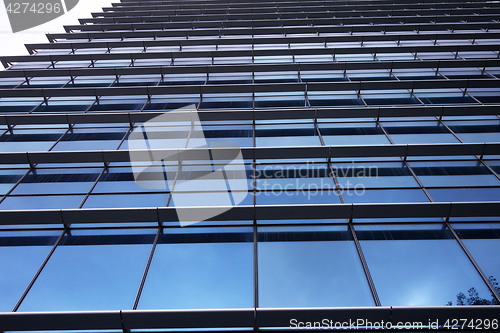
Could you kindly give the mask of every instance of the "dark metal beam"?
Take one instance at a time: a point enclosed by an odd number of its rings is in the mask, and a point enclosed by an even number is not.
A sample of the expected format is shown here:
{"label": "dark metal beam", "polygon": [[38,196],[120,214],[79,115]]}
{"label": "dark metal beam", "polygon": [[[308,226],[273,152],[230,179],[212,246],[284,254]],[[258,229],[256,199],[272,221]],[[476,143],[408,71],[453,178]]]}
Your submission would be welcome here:
{"label": "dark metal beam", "polygon": [[[241,151],[244,159],[286,159],[301,158],[329,158],[352,157],[392,157],[429,156],[500,155],[500,143],[460,143],[456,144],[417,144],[375,145],[319,146],[303,147],[242,147]],[[32,165],[42,163],[70,163],[74,162],[87,163],[101,162],[105,163],[116,162],[129,162],[130,158],[128,150],[97,150],[93,151],[60,151],[38,152],[8,152],[0,153],[1,164],[27,164]],[[170,161],[187,160],[201,160],[205,159],[206,150],[202,148],[191,148],[193,149],[154,150],[156,154],[169,157],[165,159]],[[133,157],[137,161],[151,161],[150,150],[136,150]],[[211,148],[216,150],[233,149],[231,148]]]}
{"label": "dark metal beam", "polygon": [[[434,217],[439,218],[462,217],[468,217],[472,220],[476,217],[500,217],[500,202],[491,201],[492,202],[445,202],[372,204],[329,204],[307,205],[264,205],[236,206],[209,220],[216,221],[251,221],[254,217],[258,220],[337,219],[345,219],[346,223],[350,219],[383,218],[411,218]],[[220,207],[152,207],[150,208],[120,208],[37,210],[0,210],[0,225],[23,225],[52,224],[56,225],[90,223],[161,223],[178,221],[177,211],[189,210],[194,213],[201,212],[208,214],[212,211],[220,211]]]}
{"label": "dark metal beam", "polygon": [[[306,108],[247,110],[199,110],[200,121],[234,120],[248,121],[246,120],[303,119],[364,118],[405,117],[446,116],[465,116],[500,115],[500,105],[462,105],[460,106],[416,106],[386,107],[359,107],[347,108],[343,107],[310,109]],[[106,113],[97,112],[95,113],[45,114],[8,114],[0,115],[0,125],[35,124],[97,124],[102,123],[131,124],[145,122],[157,116],[164,114],[164,112],[110,112]]]}
{"label": "dark metal beam", "polygon": [[92,96],[96,97],[107,96],[113,96],[142,95],[148,97],[156,95],[202,94],[256,93],[273,92],[308,92],[353,91],[374,90],[403,89],[438,89],[461,88],[499,88],[500,79],[437,79],[435,80],[414,80],[398,81],[394,80],[374,81],[330,82],[295,83],[273,83],[251,84],[220,84],[198,85],[175,85],[153,86],[119,87],[96,87],[74,88],[35,88],[13,89],[0,89],[0,97],[41,97],[45,98],[54,97],[83,96]]}
{"label": "dark metal beam", "polygon": [[459,68],[478,67],[482,68],[493,67],[500,67],[500,59],[476,59],[472,60],[435,60],[413,61],[389,61],[377,62],[373,61],[359,62],[339,62],[305,63],[261,64],[210,65],[192,66],[164,66],[144,67],[138,66],[130,67],[108,68],[98,68],[94,67],[86,68],[68,68],[40,69],[28,69],[0,71],[0,78],[25,77],[69,77],[94,76],[113,75],[152,75],[156,74],[160,75],[202,73],[231,73],[250,72],[305,71],[352,70],[389,69],[409,69],[432,68]]}
{"label": "dark metal beam", "polygon": [[[81,42],[62,43],[28,44],[30,46],[35,45],[39,48],[56,49],[88,48],[127,47],[137,46],[141,47],[146,46],[182,46],[205,45],[235,45],[268,44],[279,43],[283,44],[294,43],[325,43],[369,41],[378,41],[433,40],[445,38],[454,40],[455,39],[480,38],[499,39],[500,33],[495,32],[483,33],[462,33],[458,32],[452,33],[451,32],[440,34],[397,34],[375,35],[371,34],[365,35],[317,36],[299,37],[285,37],[285,36],[262,38],[263,37],[243,38],[234,38],[220,39],[218,38],[208,39],[154,40],[149,40],[103,41],[95,40],[91,43]],[[401,51],[409,51],[438,52],[451,46],[430,45],[432,46],[418,46],[406,47],[396,46]],[[354,53],[354,51],[348,51],[347,48],[327,48],[330,53],[340,53],[344,50],[348,53]],[[376,48],[378,51],[389,50],[385,52],[397,52],[393,47],[385,47],[373,48],[367,47],[368,52]],[[181,51],[194,57],[194,54],[212,54],[212,52],[199,52]],[[322,49],[304,49],[314,54]],[[225,52],[242,52],[240,51],[220,51],[216,54],[225,54]],[[258,53],[266,50],[254,50],[254,55],[262,55]],[[474,45],[474,49],[481,50],[482,45]],[[181,52],[174,53],[175,57],[180,57]],[[359,53],[360,48],[355,48],[355,52]],[[171,52],[162,52],[161,54],[168,54]],[[114,56],[120,56],[120,54],[110,54]],[[39,55],[40,59],[47,56]],[[76,54],[75,56],[90,56]],[[463,48],[469,45],[461,45]],[[275,53],[277,50],[270,50]],[[227,53],[228,57],[232,53]],[[450,47],[456,47],[455,44]],[[293,49],[296,51],[301,49]]]}
{"label": "dark metal beam", "polygon": [[[34,312],[0,313],[0,331],[71,330],[110,329],[170,329],[181,328],[192,329],[191,332],[201,328],[210,328],[213,332],[220,328],[283,328],[290,327],[290,320],[295,319],[302,322],[320,322],[324,319],[339,323],[353,321],[360,319],[374,323],[391,322],[394,330],[399,322],[404,326],[400,330],[409,330],[404,328],[405,323],[421,322],[425,326],[437,320],[442,326],[449,318],[466,318],[468,323],[471,319],[498,318],[500,311],[499,306],[469,306],[389,307],[380,307],[322,308],[285,308],[273,309],[267,308],[207,310],[134,310],[112,311],[64,312]],[[436,327],[436,331],[448,330]]]}

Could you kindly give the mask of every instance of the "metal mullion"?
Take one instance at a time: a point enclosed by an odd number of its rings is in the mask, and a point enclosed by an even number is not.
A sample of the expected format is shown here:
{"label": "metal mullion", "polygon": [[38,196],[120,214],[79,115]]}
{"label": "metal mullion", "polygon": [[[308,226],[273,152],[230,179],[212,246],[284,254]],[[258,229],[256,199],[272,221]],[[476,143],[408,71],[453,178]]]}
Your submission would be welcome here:
{"label": "metal mullion", "polygon": [[[256,197],[257,193],[256,191],[257,185],[256,172],[257,164],[256,159],[254,154],[253,159],[252,167],[253,171],[252,192],[253,196],[253,266],[254,288],[254,309],[256,310],[259,306],[259,294],[258,281],[259,283],[258,276],[258,232],[256,216]],[[255,125],[254,127],[254,133],[255,131]],[[255,140],[255,134],[254,136],[254,142]]]}
{"label": "metal mullion", "polygon": [[[434,201],[428,192],[410,166],[407,161],[406,157],[407,156],[403,157],[399,156],[402,162],[410,172],[415,180],[419,186],[419,187],[424,193],[426,195],[430,202],[434,202]],[[390,137],[388,133],[378,119],[376,121],[378,125],[382,130],[392,145],[394,145],[394,143]]]}
{"label": "metal mullion", "polygon": [[497,291],[493,286],[471,254],[466,247],[458,235],[452,227],[449,222],[449,217],[447,217],[444,222],[447,227],[450,231],[455,239],[459,244],[462,249],[480,276],[487,286],[493,297],[494,297],[498,304],[500,304],[500,296]]}
{"label": "metal mullion", "polygon": [[43,104],[45,103],[45,101],[40,103],[28,112],[26,113],[29,114],[33,114],[33,112],[37,109]]}
{"label": "metal mullion", "polygon": [[31,172],[35,169],[35,166],[30,166],[25,174],[16,182],[12,188],[3,195],[0,199],[0,205],[16,188],[29,174]]}
{"label": "metal mullion", "polygon": [[[109,83],[111,84],[107,86],[110,87],[114,84],[117,83],[119,83],[119,78],[124,74],[120,74],[120,75],[116,73],[116,70],[115,73],[115,80],[111,83]],[[131,66],[126,66],[128,67],[124,67],[124,68],[128,68]]]}
{"label": "metal mullion", "polygon": [[68,132],[72,131],[71,125],[69,123],[70,128],[66,130],[66,132],[59,137],[56,141],[48,150],[48,151],[52,151],[52,150],[62,139],[67,133],[68,135]]}
{"label": "metal mullion", "polygon": [[[252,193],[253,197],[253,262],[254,293],[254,331],[258,330],[256,316],[256,310],[259,306],[259,294],[258,263],[258,231],[256,218],[257,196],[257,182],[256,175],[257,163],[255,155],[256,139],[256,131],[255,108],[255,99],[254,93],[252,93],[253,101],[254,105],[252,115],[253,113],[252,125],[253,147],[252,165],[253,169]],[[254,76],[254,72],[252,72],[252,77]]]}
{"label": "metal mullion", "polygon": [[495,75],[490,73],[487,69],[486,71],[486,65],[481,69],[482,68],[478,68],[482,70],[482,74],[486,73],[487,74],[493,77],[493,78],[498,80],[499,78],[500,80],[500,75],[498,74]]}
{"label": "metal mullion", "polygon": [[[90,109],[96,105],[99,105],[99,97],[97,96],[95,96],[95,100],[89,107],[88,109],[83,112],[83,113],[87,114]],[[72,124],[68,124],[70,128],[72,128]]]}
{"label": "metal mullion", "polygon": [[475,97],[469,93],[467,92],[467,88],[458,88],[463,91],[464,96],[466,95],[473,99],[476,102],[481,105],[483,105],[483,103]]}
{"label": "metal mullion", "polygon": [[375,120],[375,122],[383,132],[386,137],[390,143],[391,145],[395,145],[395,144],[388,133],[380,122],[379,118],[377,117]]}
{"label": "metal mullion", "polygon": [[411,89],[407,89],[411,96],[413,96],[418,101],[423,105],[421,106],[426,106],[426,104],[416,95],[415,94],[413,89],[409,90]]}
{"label": "metal mullion", "polygon": [[[78,207],[78,209],[81,209],[87,200],[91,193],[94,189],[100,180],[102,176],[106,171],[108,169],[109,163],[105,162],[105,164],[103,168],[91,187]],[[69,224],[67,227],[69,228]]]}
{"label": "metal mullion", "polygon": [[12,312],[16,312],[19,308],[22,303],[35,282],[50,258],[66,233],[65,229],[61,234],[44,260],[32,279],[27,287],[16,304],[12,311]]}
{"label": "metal mullion", "polygon": [[307,84],[308,83],[306,83],[304,94],[305,101],[305,105],[303,105],[307,108],[311,108],[311,105],[308,97]]}
{"label": "metal mullion", "polygon": [[[327,164],[335,185],[335,190],[336,190],[342,204],[346,203],[345,202],[342,195],[342,192],[335,173],[332,166],[330,157],[328,157],[327,160]],[[315,117],[314,122],[315,128],[317,132],[322,146],[326,146],[322,137],[322,136],[321,132],[317,123],[317,119]]]}
{"label": "metal mullion", "polygon": [[350,78],[347,73],[347,71],[344,67],[343,72],[343,74],[345,78],[346,78],[348,82],[353,82]]}
{"label": "metal mullion", "polygon": [[329,157],[327,163],[333,179],[336,189],[336,190],[339,196],[341,203],[344,204],[345,202],[343,198],[342,192],[339,185],[337,177],[333,169],[330,158]]}
{"label": "metal mullion", "polygon": [[430,202],[434,202],[430,194],[421,182],[418,177],[412,169],[406,159],[402,158],[401,157],[402,161],[408,169],[412,175],[415,180],[418,184],[420,188],[425,194],[429,200]]}
{"label": "metal mullion", "polygon": [[158,226],[158,230],[152,246],[148,260],[146,265],[140,285],[137,293],[136,296],[132,310],[136,310],[142,293],[143,289],[150,267],[155,251],[157,243],[159,238],[162,233],[162,228]]}
{"label": "metal mullion", "polygon": [[362,265],[363,270],[371,292],[375,305],[376,306],[381,306],[381,304],[373,281],[365,258],[360,244],[357,235],[353,226],[352,219],[349,219],[348,227],[351,232],[356,249]]}
{"label": "metal mullion", "polygon": [[[182,166],[182,161],[178,160],[179,164],[174,179],[172,183],[172,188],[170,188],[170,191],[165,207],[169,207],[168,206],[172,198],[176,183],[180,172],[181,172]],[[190,130],[188,134],[184,149],[187,149],[189,142],[190,139],[194,131],[194,124],[192,120],[191,121]]]}
{"label": "metal mullion", "polygon": [[127,130],[127,131],[115,150],[119,150],[122,145],[130,133],[131,132],[133,131],[133,127],[129,127]]}
{"label": "metal mullion", "polygon": [[441,117],[435,116],[435,117],[439,123],[447,129],[459,142],[463,144],[464,143],[463,140],[460,139],[457,134],[453,131],[442,121]]}
{"label": "metal mullion", "polygon": [[368,107],[368,105],[362,96],[360,91],[362,90],[355,90],[358,97],[363,103],[365,107]]}
{"label": "metal mullion", "polygon": [[401,81],[393,72],[394,61],[391,61],[391,67],[389,69],[385,68],[387,70],[389,74],[389,78],[393,78],[397,80],[397,81]]}
{"label": "metal mullion", "polygon": [[450,79],[445,75],[440,72],[440,69],[442,68],[439,67],[434,68],[436,69],[432,68],[435,70],[436,74],[437,77],[437,74],[441,75],[445,80],[449,81]]}
{"label": "metal mullion", "polygon": [[[151,97],[149,95],[147,99],[148,100],[146,100],[141,108],[138,112],[143,112],[143,111],[147,104],[151,101]],[[130,118],[130,112],[126,112],[129,113],[129,120]],[[132,123],[131,126],[132,128]]]}
{"label": "metal mullion", "polygon": [[495,175],[496,178],[500,180],[500,175],[491,168],[480,156],[476,155],[477,160],[478,158],[481,163],[482,164],[494,175]]}
{"label": "metal mullion", "polygon": [[[66,88],[70,82],[74,84],[74,80],[76,77],[77,76],[73,77],[72,75],[70,75],[70,79],[60,88]],[[33,78],[35,77],[30,77]]]}
{"label": "metal mullion", "polygon": [[[482,158],[482,156],[476,155],[474,155],[476,159],[488,169],[496,178],[500,180],[500,176],[488,165],[486,164]],[[455,132],[450,129],[442,120],[443,119],[439,119],[440,123],[448,129],[460,142],[460,143],[464,143],[458,136]],[[436,117],[437,119],[437,116]]]}

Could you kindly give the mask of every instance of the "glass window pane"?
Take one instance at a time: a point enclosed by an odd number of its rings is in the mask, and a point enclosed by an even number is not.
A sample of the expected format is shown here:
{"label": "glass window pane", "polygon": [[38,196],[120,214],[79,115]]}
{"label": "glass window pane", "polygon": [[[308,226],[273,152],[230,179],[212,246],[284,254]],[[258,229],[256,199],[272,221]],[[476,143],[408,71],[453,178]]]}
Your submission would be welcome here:
{"label": "glass window pane", "polygon": [[[126,167],[117,167],[107,168],[100,178],[92,192],[93,193],[116,193],[139,192],[162,192],[169,191],[169,184],[164,178],[166,174],[167,179],[174,179],[177,166],[163,168],[161,167],[150,167],[141,173],[141,184],[146,185],[150,185],[149,188],[140,187],[135,181],[134,175],[131,166]],[[160,181],[162,182],[162,186],[155,186],[155,182]],[[162,177],[158,178],[160,174]]]}
{"label": "glass window pane", "polygon": [[387,306],[432,306],[447,305],[449,301],[456,305],[457,294],[461,292],[466,293],[470,288],[474,287],[481,297],[489,297],[489,292],[475,269],[449,231],[441,225],[386,226],[355,226],[356,231],[365,257],[382,305]]}
{"label": "glass window pane", "polygon": [[366,145],[391,144],[380,127],[375,122],[369,123],[318,123],[325,145]]}
{"label": "glass window pane", "polygon": [[345,163],[331,164],[337,178],[340,188],[345,190],[350,189],[377,188],[406,187],[418,187],[418,184],[404,163],[377,163]]}
{"label": "glass window pane", "polygon": [[286,124],[264,125],[256,125],[256,147],[281,146],[320,146],[321,144],[315,128],[314,124],[310,123],[308,124]]}
{"label": "glass window pane", "polygon": [[164,207],[166,206],[169,193],[163,193],[159,194],[124,194],[90,195],[83,206],[83,208],[104,208],[137,207]]}
{"label": "glass window pane", "polygon": [[271,228],[260,227],[258,236],[259,274],[259,306],[264,307],[320,307],[343,306],[373,306],[374,302],[353,241],[347,226]]}
{"label": "glass window pane", "polygon": [[203,229],[197,228],[167,229],[156,248],[139,304],[138,309],[191,309],[214,308],[253,308],[253,237],[251,228],[232,228],[220,228]]}
{"label": "glass window pane", "polygon": [[499,292],[498,283],[500,279],[500,225],[496,223],[488,224],[483,224],[476,223],[472,224],[453,224],[452,227],[456,231],[471,254],[482,270]]}
{"label": "glass window pane", "polygon": [[428,191],[430,195],[434,201],[445,202],[451,202],[486,201],[500,201],[500,188],[457,188],[453,189],[429,189]]}
{"label": "glass window pane", "polygon": [[418,144],[441,143],[460,143],[460,141],[450,133],[448,129],[443,125],[436,121],[432,122],[383,122],[382,124],[395,144]]}
{"label": "glass window pane", "polygon": [[13,195],[24,194],[75,194],[79,193],[86,194],[94,183],[101,171],[101,168],[87,169],[71,169],[39,169],[30,172],[14,190],[12,193]]}
{"label": "glass window pane", "polygon": [[7,193],[19,180],[22,176],[26,174],[27,170],[25,169],[0,169],[0,195],[3,195]]}
{"label": "glass window pane", "polygon": [[421,182],[425,187],[440,186],[500,186],[499,180],[479,161],[446,161],[430,162],[410,162],[409,165],[418,177]]}
{"label": "glass window pane", "polygon": [[76,208],[80,205],[85,196],[83,195],[70,195],[64,196],[56,195],[54,196],[8,196],[0,205],[0,210],[18,210],[41,209],[53,209]]}
{"label": "glass window pane", "polygon": [[115,150],[129,130],[125,128],[90,128],[88,129],[76,128],[65,134],[53,149],[55,151],[91,150]]}
{"label": "glass window pane", "polygon": [[342,193],[345,203],[386,203],[409,202],[428,202],[429,200],[422,189],[407,189],[402,190],[398,189],[390,190],[366,190],[361,186],[359,186],[353,190],[344,190]]}
{"label": "glass window pane", "polygon": [[33,235],[26,232],[21,232],[14,234],[7,232],[1,232],[0,238],[0,312],[11,312],[39,268],[45,258],[50,251],[57,238],[54,234],[43,234]]}
{"label": "glass window pane", "polygon": [[119,310],[132,308],[144,271],[155,235],[153,234],[112,235],[91,235],[65,236],[53,254],[20,307],[20,311]]}

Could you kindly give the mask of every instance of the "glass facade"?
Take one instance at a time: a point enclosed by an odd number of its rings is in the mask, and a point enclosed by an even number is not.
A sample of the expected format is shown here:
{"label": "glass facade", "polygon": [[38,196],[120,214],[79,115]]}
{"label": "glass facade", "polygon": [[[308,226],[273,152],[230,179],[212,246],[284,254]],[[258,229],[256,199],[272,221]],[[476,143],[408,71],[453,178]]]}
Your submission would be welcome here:
{"label": "glass facade", "polygon": [[[0,58],[6,69],[0,72],[0,313],[0,332],[45,330],[145,332],[151,329],[166,332],[178,329],[253,330],[290,327],[293,315],[321,314],[324,307],[334,316],[346,309],[360,315],[393,311],[406,307],[442,312],[461,308],[476,314],[471,306],[482,305],[486,312],[500,304],[500,70],[500,3],[492,1],[331,1],[123,0],[67,28],[67,33],[48,34],[50,43],[26,45],[31,54]],[[148,152],[197,148],[205,144],[213,150],[222,142],[240,147],[241,160],[224,168],[224,176],[215,176],[213,155],[170,161],[144,168],[140,183],[132,157],[134,131],[147,128]],[[91,319],[72,324],[21,323],[15,318],[35,312],[50,323],[52,315],[83,310]],[[189,226],[182,226],[181,212],[222,209],[223,213]],[[184,107],[195,109],[201,121],[158,122],[153,127],[147,122],[161,115],[188,113]],[[206,324],[191,324],[197,315],[211,318]],[[117,319],[95,319],[104,313],[119,314]],[[181,316],[173,321],[158,319],[157,314]],[[159,187],[158,173],[166,177]]]}

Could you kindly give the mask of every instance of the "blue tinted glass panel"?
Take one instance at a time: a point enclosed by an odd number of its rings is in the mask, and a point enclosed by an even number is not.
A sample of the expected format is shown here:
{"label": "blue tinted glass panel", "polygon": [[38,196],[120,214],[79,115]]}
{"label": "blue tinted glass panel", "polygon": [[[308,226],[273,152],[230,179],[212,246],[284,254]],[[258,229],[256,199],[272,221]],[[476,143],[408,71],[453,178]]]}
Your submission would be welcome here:
{"label": "blue tinted glass panel", "polygon": [[311,184],[311,190],[308,190],[308,185],[297,191],[293,191],[286,188],[276,191],[256,192],[256,201],[257,205],[277,205],[300,204],[336,204],[341,203],[338,193],[334,190],[319,190],[316,184]]}
{"label": "blue tinted glass panel", "polygon": [[320,123],[319,126],[325,145],[366,145],[391,144],[380,127],[374,122],[371,123]]}
{"label": "blue tinted glass panel", "polygon": [[281,125],[275,124],[277,125],[256,125],[256,147],[283,146],[320,146],[321,144],[316,130],[314,124],[291,124]]}
{"label": "blue tinted glass panel", "polygon": [[7,312],[12,310],[49,252],[58,237],[52,237],[36,236],[30,237],[22,234],[14,238],[7,238],[7,234],[3,233],[0,237],[0,265],[2,268],[0,271],[0,312]]}
{"label": "blue tinted glass panel", "polygon": [[7,132],[0,137],[0,152],[16,152],[39,151],[46,151],[51,148],[54,144],[66,131],[65,129],[14,129],[13,133]]}
{"label": "blue tinted glass panel", "polygon": [[248,193],[236,191],[229,192],[227,191],[215,192],[195,192],[189,193],[177,192],[173,192],[172,198],[169,203],[169,207],[194,206],[224,206],[247,205],[253,205],[253,196],[251,192]]}
{"label": "blue tinted glass panel", "polygon": [[[47,264],[20,307],[20,311],[102,310],[110,310],[131,309],[135,299],[149,255],[154,235],[148,235],[128,236],[128,240],[111,236],[74,236],[66,237],[54,252]],[[126,244],[137,240],[140,244]]]}
{"label": "blue tinted glass panel", "polygon": [[3,170],[5,169],[0,169],[0,195],[3,195],[7,193],[19,180],[25,173],[26,175],[27,170],[19,169],[14,169],[8,170],[10,169]]}
{"label": "blue tinted glass panel", "polygon": [[340,188],[345,189],[367,188],[410,187],[418,187],[418,184],[404,163],[374,163],[368,164],[356,163],[342,164],[331,164],[337,178]]}
{"label": "blue tinted glass panel", "polygon": [[142,171],[139,177],[141,185],[146,188],[141,187],[135,180],[133,172],[131,167],[115,167],[106,169],[99,179],[99,181],[93,189],[92,193],[115,193],[138,192],[162,192],[169,191],[169,185],[167,179],[174,179],[177,166],[172,167],[174,168],[149,167],[148,169]]}
{"label": "blue tinted glass panel", "polygon": [[416,144],[439,143],[459,143],[459,140],[454,137],[447,128],[438,122],[385,122],[382,124],[395,144]]}
{"label": "blue tinted glass panel", "polygon": [[277,228],[259,228],[258,244],[259,302],[260,307],[320,307],[343,306],[373,306],[374,304],[354,243],[346,226],[337,227]]}
{"label": "blue tinted glass panel", "polygon": [[429,189],[428,191],[430,195],[434,201],[443,202],[451,202],[458,201],[456,202],[479,201],[500,201],[500,188],[459,188],[457,189]]}
{"label": "blue tinted glass panel", "polygon": [[14,190],[11,194],[72,194],[81,193],[86,194],[94,183],[102,169],[97,168],[93,169],[74,169],[39,169],[34,172],[30,172]]}
{"label": "blue tinted glass panel", "polygon": [[104,195],[90,195],[83,206],[83,208],[109,208],[132,207],[165,207],[167,202],[168,193],[163,193],[161,194],[126,194]]}
{"label": "blue tinted glass panel", "polygon": [[340,106],[364,106],[364,104],[355,91],[350,91],[318,92],[312,91],[308,93],[308,98],[310,103],[312,107],[317,107]]}
{"label": "blue tinted glass panel", "polygon": [[464,143],[474,143],[493,142],[500,142],[500,133],[459,133],[458,136]]}
{"label": "blue tinted glass panel", "polygon": [[411,226],[356,226],[356,231],[365,257],[382,305],[387,306],[433,306],[445,305],[449,302],[456,304],[457,296],[460,292],[467,293],[470,288],[474,287],[482,298],[489,297],[489,292],[476,271],[456,241],[452,237],[450,233],[440,225]]}
{"label": "blue tinted glass panel", "polygon": [[408,202],[429,202],[429,200],[423,191],[419,189],[399,190],[366,190],[361,186],[350,190],[344,190],[342,193],[345,203],[385,203]]}
{"label": "blue tinted glass panel", "polygon": [[0,210],[15,210],[42,209],[56,209],[73,208],[77,208],[84,198],[84,195],[77,195],[59,196],[8,196],[0,205]]}
{"label": "blue tinted glass panel", "polygon": [[303,164],[257,165],[256,174],[256,186],[258,190],[282,190],[308,188],[335,189],[335,185],[333,180],[333,176],[327,164],[319,163],[317,164]]}
{"label": "blue tinted glass panel", "polygon": [[440,186],[495,186],[500,185],[499,180],[479,161],[430,161],[428,162],[410,162],[410,166],[425,187]]}
{"label": "blue tinted glass panel", "polygon": [[[162,244],[157,245],[155,252],[138,307],[140,309],[191,309],[214,308],[248,308],[253,307],[253,246],[251,233],[243,234],[216,232],[212,230],[200,236],[206,240],[202,243],[196,241],[201,234],[173,235],[166,234]],[[178,239],[179,235],[185,237],[183,241],[188,243],[181,243]],[[216,237],[221,241],[227,240],[227,242],[214,242]]]}
{"label": "blue tinted glass panel", "polygon": [[465,245],[471,254],[480,267],[493,284],[500,280],[500,225],[496,224],[480,224],[453,224],[452,226],[459,235]]}
{"label": "blue tinted glass panel", "polygon": [[95,128],[85,129],[77,128],[65,134],[53,149],[55,151],[89,150],[113,150],[117,148],[121,141],[129,130],[125,128]]}

